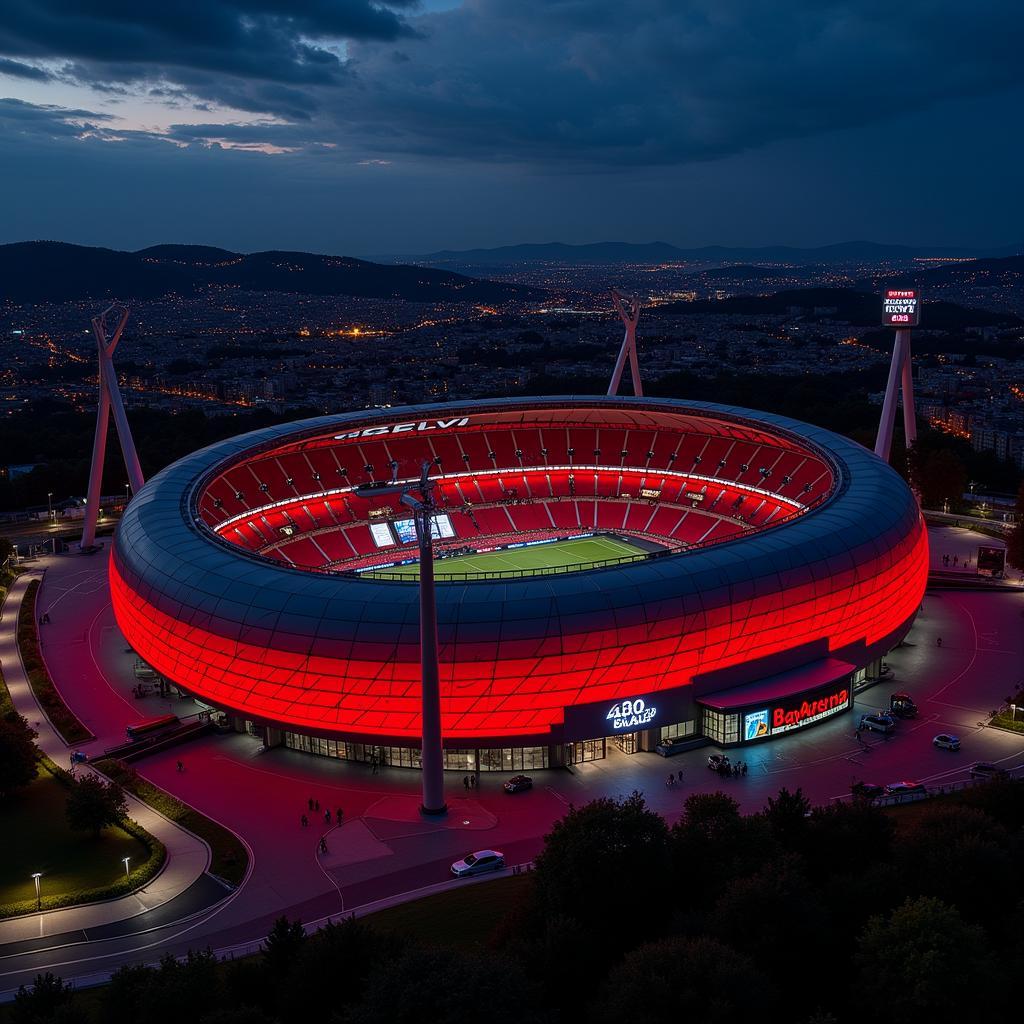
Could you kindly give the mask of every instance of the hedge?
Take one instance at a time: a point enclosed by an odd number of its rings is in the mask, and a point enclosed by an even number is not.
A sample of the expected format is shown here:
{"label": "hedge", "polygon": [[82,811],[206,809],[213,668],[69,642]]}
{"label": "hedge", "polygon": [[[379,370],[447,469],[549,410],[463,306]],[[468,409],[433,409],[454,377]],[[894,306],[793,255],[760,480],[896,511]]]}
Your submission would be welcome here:
{"label": "hedge", "polygon": [[246,847],[235,833],[191,807],[142,777],[134,768],[115,758],[104,758],[92,763],[96,769],[165,816],[205,841],[212,851],[211,874],[236,887],[244,879],[248,866],[249,856]]}
{"label": "hedge", "polygon": [[[143,844],[148,852],[148,857],[128,874],[105,886],[53,895],[43,896],[39,905],[34,897],[28,899],[0,905],[0,918],[58,909],[123,897],[141,888],[154,878],[164,865],[167,856],[164,844],[131,818],[123,818],[116,825]],[[44,754],[40,754],[39,763],[62,787],[69,788],[73,777]],[[0,698],[10,699],[5,686],[0,688]]]}
{"label": "hedge", "polygon": [[45,711],[54,728],[69,745],[94,738],[92,733],[77,718],[64,701],[49,675],[40,650],[37,625],[36,600],[40,584],[37,579],[29,583],[20,609],[17,633],[17,640],[28,679],[33,692]]}

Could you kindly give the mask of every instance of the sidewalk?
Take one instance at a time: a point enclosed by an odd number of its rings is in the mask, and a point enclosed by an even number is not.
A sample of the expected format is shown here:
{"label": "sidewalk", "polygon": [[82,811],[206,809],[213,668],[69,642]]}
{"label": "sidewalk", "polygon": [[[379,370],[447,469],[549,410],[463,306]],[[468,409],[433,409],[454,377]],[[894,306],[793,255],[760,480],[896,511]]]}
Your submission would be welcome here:
{"label": "sidewalk", "polygon": [[[131,918],[156,908],[177,897],[203,876],[210,862],[210,852],[206,844],[131,795],[126,793],[129,816],[162,842],[168,851],[164,869],[143,888],[118,899],[22,916],[0,921],[0,945],[96,927]],[[37,746],[60,767],[68,765],[70,748],[56,732],[31,691],[16,641],[17,619],[28,584],[34,579],[42,579],[42,573],[24,573],[14,583],[0,613],[0,665],[15,707],[38,732]],[[78,773],[89,772],[88,766],[79,766]]]}

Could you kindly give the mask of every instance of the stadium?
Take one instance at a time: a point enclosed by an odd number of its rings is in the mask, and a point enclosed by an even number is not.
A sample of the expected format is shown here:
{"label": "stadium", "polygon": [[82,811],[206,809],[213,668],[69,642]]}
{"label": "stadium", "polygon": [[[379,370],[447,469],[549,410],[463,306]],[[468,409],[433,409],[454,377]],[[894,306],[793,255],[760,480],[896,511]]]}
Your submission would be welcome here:
{"label": "stadium", "polygon": [[920,605],[927,577],[927,536],[916,500],[901,478],[882,461],[849,439],[792,419],[708,403],[628,397],[557,397],[377,409],[275,426],[213,445],[170,466],[146,484],[128,507],[115,538],[109,571],[115,616],[128,642],[158,673],[266,742],[335,757],[418,767],[421,723],[417,543],[411,515],[396,496],[360,493],[379,480],[418,481],[425,462],[435,486],[434,542],[445,767],[460,770],[521,770],[596,759],[611,750],[668,752],[696,741],[730,746],[765,740],[851,710],[855,688],[880,676],[883,656],[905,636]]}

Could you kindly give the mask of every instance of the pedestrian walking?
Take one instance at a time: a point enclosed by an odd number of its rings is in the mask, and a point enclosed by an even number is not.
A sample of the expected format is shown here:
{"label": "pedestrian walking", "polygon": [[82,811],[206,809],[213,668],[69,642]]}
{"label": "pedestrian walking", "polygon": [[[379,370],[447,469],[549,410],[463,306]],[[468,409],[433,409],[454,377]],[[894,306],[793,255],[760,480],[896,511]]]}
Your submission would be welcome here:
{"label": "pedestrian walking", "polygon": [[938,636],[936,643],[937,643],[937,647],[941,648],[943,643],[942,638]]}
{"label": "pedestrian walking", "polygon": [[180,773],[184,772],[184,766],[183,761],[179,759],[177,762],[177,771]]}
{"label": "pedestrian walking", "polygon": [[308,818],[306,814],[301,814],[301,826],[304,828],[308,826]]}
{"label": "pedestrian walking", "polygon": [[469,776],[465,775],[463,781],[464,787],[467,791],[470,787]]}
{"label": "pedestrian walking", "polygon": [[336,823],[339,827],[343,821],[343,809],[339,806],[336,811]]}
{"label": "pedestrian walking", "polygon": [[325,824],[331,824],[331,812],[329,808],[324,811],[323,817]]}
{"label": "pedestrian walking", "polygon": [[748,766],[746,762],[742,762],[742,776],[746,776],[747,774]]}
{"label": "pedestrian walking", "polygon": [[308,800],[308,810],[312,811],[314,808],[314,800],[311,795]]}
{"label": "pedestrian walking", "polygon": [[314,801],[314,810],[318,812],[320,811],[320,804],[318,799],[317,799],[315,800]]}
{"label": "pedestrian walking", "polygon": [[321,854],[325,854],[328,852],[328,848],[325,836],[321,836],[319,843],[319,851]]}

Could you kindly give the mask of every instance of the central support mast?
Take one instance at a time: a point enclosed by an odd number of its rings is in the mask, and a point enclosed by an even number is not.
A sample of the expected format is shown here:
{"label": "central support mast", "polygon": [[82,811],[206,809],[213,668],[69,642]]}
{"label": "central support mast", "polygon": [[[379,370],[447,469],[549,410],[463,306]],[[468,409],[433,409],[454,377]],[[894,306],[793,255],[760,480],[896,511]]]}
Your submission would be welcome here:
{"label": "central support mast", "polygon": [[[421,683],[421,739],[422,799],[420,810],[424,815],[439,816],[447,813],[444,791],[444,767],[440,696],[439,662],[433,544],[433,517],[436,509],[434,498],[435,483],[429,478],[430,462],[423,462],[420,480],[414,484],[397,484],[398,463],[392,461],[392,483],[363,485],[357,489],[361,496],[377,496],[387,494],[400,494],[400,501],[412,509],[417,533],[419,552],[419,592]],[[414,489],[419,497],[411,494]]]}

